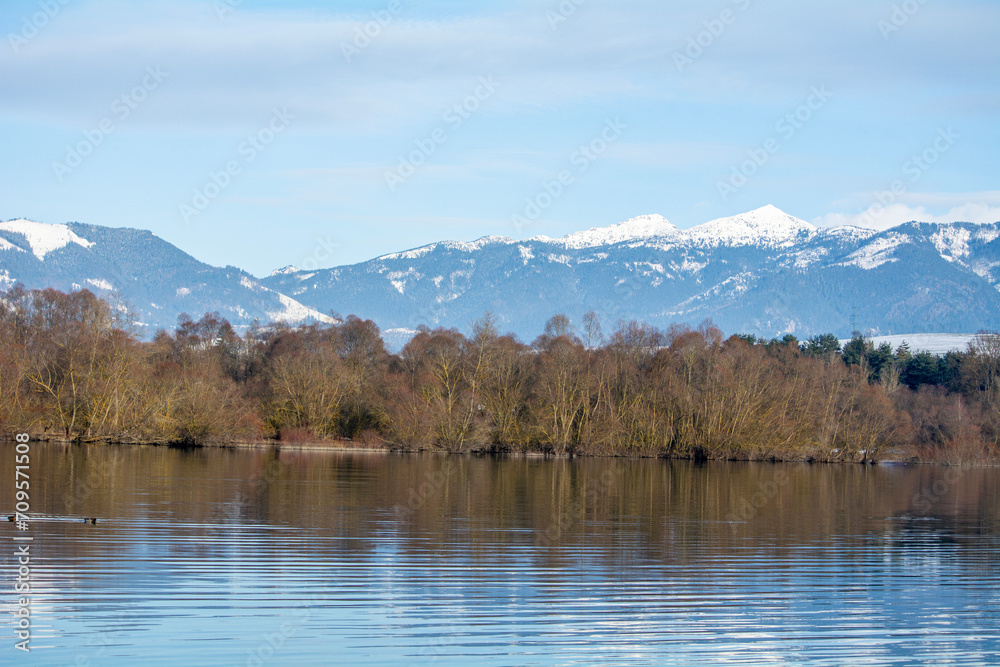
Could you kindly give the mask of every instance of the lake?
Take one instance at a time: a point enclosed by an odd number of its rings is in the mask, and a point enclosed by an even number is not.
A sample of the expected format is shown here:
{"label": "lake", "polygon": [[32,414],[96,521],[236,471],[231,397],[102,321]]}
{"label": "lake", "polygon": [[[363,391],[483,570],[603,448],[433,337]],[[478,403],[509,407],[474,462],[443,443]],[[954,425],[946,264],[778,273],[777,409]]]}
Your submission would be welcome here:
{"label": "lake", "polygon": [[[1000,470],[905,466],[715,463],[651,460],[506,458],[296,450],[89,446],[31,443],[31,522],[27,532],[1,521],[2,663],[58,665],[217,665],[412,664],[460,665],[911,664],[1000,664]],[[31,652],[14,650],[16,536],[31,536]],[[14,508],[14,443],[0,445],[0,509],[9,514]]]}

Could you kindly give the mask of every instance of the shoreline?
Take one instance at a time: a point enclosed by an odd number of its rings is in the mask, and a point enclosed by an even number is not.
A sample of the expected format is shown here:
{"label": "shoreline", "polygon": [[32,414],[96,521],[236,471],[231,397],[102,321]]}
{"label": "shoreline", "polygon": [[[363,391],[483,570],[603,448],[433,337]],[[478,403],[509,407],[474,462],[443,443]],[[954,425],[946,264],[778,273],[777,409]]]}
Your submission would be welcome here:
{"label": "shoreline", "polygon": [[[848,460],[810,456],[785,458],[778,456],[754,458],[636,454],[560,453],[533,451],[504,451],[482,450],[450,451],[442,449],[430,449],[399,447],[384,445],[359,445],[347,440],[296,442],[285,442],[278,440],[240,441],[168,442],[150,442],[99,440],[31,435],[31,442],[56,444],[62,446],[92,445],[99,446],[142,446],[187,449],[215,448],[219,449],[262,450],[270,449],[309,452],[325,452],[343,454],[424,454],[533,459],[541,460],[554,459],[655,459],[673,461],[708,461],[756,463],[796,463],[886,466],[935,465],[949,467],[976,468],[1000,468],[1000,462],[955,462],[923,459],[918,456],[877,459]],[[0,441],[14,443],[13,437],[0,436]]]}

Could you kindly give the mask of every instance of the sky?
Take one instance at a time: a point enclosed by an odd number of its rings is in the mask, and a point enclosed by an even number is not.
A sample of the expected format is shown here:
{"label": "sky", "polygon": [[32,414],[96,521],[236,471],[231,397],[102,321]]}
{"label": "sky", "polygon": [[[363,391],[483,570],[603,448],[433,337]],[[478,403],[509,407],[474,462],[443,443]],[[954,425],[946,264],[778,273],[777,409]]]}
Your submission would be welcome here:
{"label": "sky", "polygon": [[0,218],[146,228],[210,265],[236,265],[260,276],[287,265],[311,269],[352,263],[446,239],[554,237],[655,212],[682,228],[770,204],[817,225],[857,224],[883,229],[909,220],[991,222],[1000,221],[1000,39],[1000,4],[994,0],[845,0],[834,4],[779,0],[482,0],[273,1],[261,0],[5,0],[0,28]]}

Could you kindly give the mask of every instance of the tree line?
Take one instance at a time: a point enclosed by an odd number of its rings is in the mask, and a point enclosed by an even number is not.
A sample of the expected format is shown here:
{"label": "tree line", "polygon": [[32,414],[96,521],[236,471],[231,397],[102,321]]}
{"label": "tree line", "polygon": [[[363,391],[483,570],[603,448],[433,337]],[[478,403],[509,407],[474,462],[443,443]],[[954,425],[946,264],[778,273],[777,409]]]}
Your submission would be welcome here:
{"label": "tree line", "polygon": [[195,319],[182,314],[174,332],[158,331],[152,341],[139,340],[125,310],[82,290],[67,294],[51,289],[29,291],[19,286],[0,296],[0,430],[8,434],[27,430],[38,436],[84,441],[194,444],[268,440],[289,442],[349,440],[357,445],[459,452],[527,452],[708,458],[856,461],[915,457],[965,463],[995,461],[1000,450],[1000,335],[979,333],[966,351],[939,356],[873,343],[858,335],[843,347],[831,333],[801,341],[791,336],[763,341],[748,335],[725,336],[709,320],[694,328],[679,323],[662,329],[639,322],[618,322],[606,335],[597,316],[588,312],[578,328],[564,315],[555,315],[530,345],[500,331],[496,318],[487,313],[468,330],[421,327],[399,354],[389,353],[374,322],[353,316],[297,327],[276,323],[252,326],[241,335],[217,313]]}

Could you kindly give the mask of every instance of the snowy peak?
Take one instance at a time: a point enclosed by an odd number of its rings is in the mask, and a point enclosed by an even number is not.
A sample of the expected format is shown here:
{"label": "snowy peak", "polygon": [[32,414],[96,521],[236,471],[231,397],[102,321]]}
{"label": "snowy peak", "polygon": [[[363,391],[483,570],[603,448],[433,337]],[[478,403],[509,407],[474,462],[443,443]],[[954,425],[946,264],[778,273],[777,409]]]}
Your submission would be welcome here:
{"label": "snowy peak", "polygon": [[[626,243],[635,244],[649,243],[658,246],[681,243],[704,247],[758,245],[764,247],[786,247],[817,234],[818,228],[805,221],[787,214],[771,205],[735,216],[715,220],[681,231],[660,214],[641,215],[613,225],[572,233],[557,239],[541,235],[518,241],[502,236],[486,236],[472,242],[443,241],[401,252],[392,253],[377,257],[376,261],[416,260],[440,248],[470,253],[478,251],[489,245],[510,245],[516,243],[535,242],[560,245],[568,249],[579,250]],[[287,267],[273,273],[274,276],[295,272]]]}
{"label": "snowy peak", "polygon": [[664,328],[683,321],[693,325],[709,316],[725,332],[745,332],[770,337],[792,333],[801,339],[830,331],[846,337],[854,327],[888,334],[894,331],[971,331],[1000,328],[1000,224],[977,226],[966,223],[909,223],[884,232],[854,227],[819,227],[770,206],[680,230],[660,216],[649,215],[555,239],[539,237],[514,241],[489,236],[471,243],[446,241],[354,265],[304,274],[279,275],[263,280],[265,285],[321,312],[334,309],[374,320],[383,330],[414,331],[419,325],[464,328],[488,311],[496,313],[502,328],[530,341],[556,312],[563,312],[577,325],[592,310],[605,325],[633,319]]}
{"label": "snowy peak", "polygon": [[584,248],[615,244],[623,242],[643,240],[668,236],[672,236],[677,233],[677,228],[661,215],[652,214],[635,217],[618,224],[599,228],[594,228],[562,237],[558,242],[569,248]]}
{"label": "snowy peak", "polygon": [[512,239],[505,236],[491,235],[482,237],[472,242],[450,241],[442,243],[445,247],[466,252],[474,252],[479,250],[488,245],[508,245],[513,243]]}
{"label": "snowy peak", "polygon": [[[45,255],[73,243],[89,249],[94,244],[71,231],[65,224],[47,224],[24,219],[19,219],[0,223],[0,232],[10,232],[24,236],[32,252],[39,260],[43,260]],[[7,243],[0,246],[4,249],[11,249],[11,246],[24,250],[15,244]]]}
{"label": "snowy peak", "polygon": [[387,254],[378,257],[373,261],[389,261],[403,259],[417,259],[435,251],[440,247],[446,249],[469,253],[478,251],[489,245],[508,245],[515,242],[509,237],[492,235],[482,237],[472,242],[456,241],[443,241],[411,249],[406,251]]}
{"label": "snowy peak", "polygon": [[686,234],[690,239],[709,246],[727,245],[732,246],[754,245],[772,247],[788,246],[817,232],[818,228],[803,220],[794,217],[771,205],[763,207],[743,214],[714,220],[686,230]]}
{"label": "snowy peak", "polygon": [[284,267],[273,271],[272,271],[270,275],[271,276],[287,275],[296,273],[300,270],[293,265],[288,265]]}
{"label": "snowy peak", "polygon": [[[293,323],[305,321],[328,321],[322,310],[303,305],[293,298],[264,287],[257,279],[234,267],[218,268],[199,261],[148,231],[124,228],[112,228],[79,223],[49,224],[23,219],[0,222],[0,289],[20,283],[27,289],[52,288],[66,292],[88,288],[103,297],[113,294],[127,302],[145,336],[160,328],[173,328],[179,313],[219,312],[239,330],[258,322],[279,321]],[[284,271],[277,277],[300,276]]]}
{"label": "snowy peak", "polygon": [[[788,247],[813,235],[819,230],[814,225],[785,213],[771,204],[753,211],[730,217],[717,219],[685,230],[679,230],[664,217],[656,214],[639,216],[618,224],[588,230],[571,234],[554,241],[571,249],[581,249],[612,245],[625,242],[665,241],[669,244],[680,242],[704,247],[735,246]],[[554,242],[546,237],[536,237],[530,240]]]}

